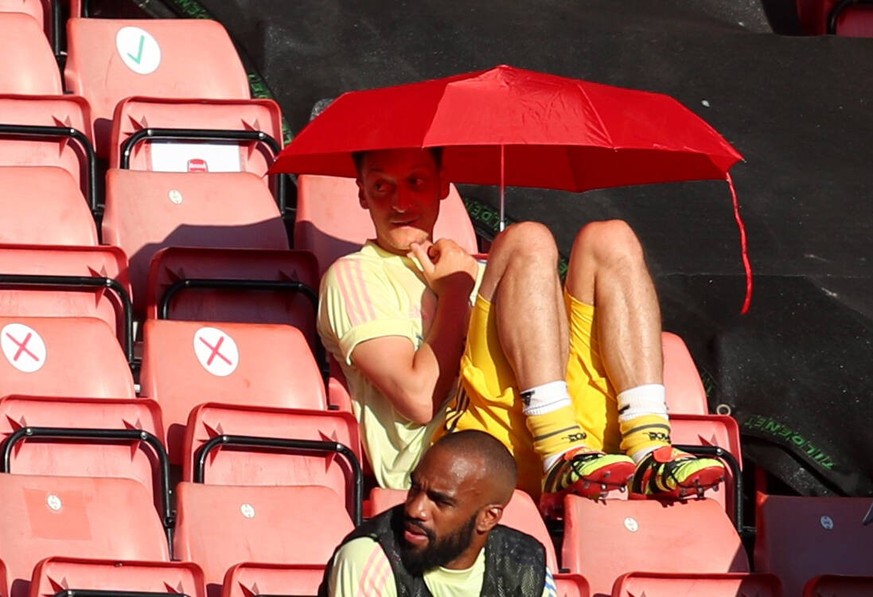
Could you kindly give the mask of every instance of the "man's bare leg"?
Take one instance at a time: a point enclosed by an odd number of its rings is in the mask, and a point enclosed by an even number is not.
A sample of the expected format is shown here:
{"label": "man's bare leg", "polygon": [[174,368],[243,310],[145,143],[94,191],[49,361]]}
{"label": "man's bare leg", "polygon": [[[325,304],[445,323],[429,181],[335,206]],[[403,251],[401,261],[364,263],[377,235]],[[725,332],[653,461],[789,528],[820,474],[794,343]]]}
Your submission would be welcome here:
{"label": "man's bare leg", "polygon": [[491,251],[480,294],[491,303],[496,320],[501,349],[513,370],[524,406],[524,411],[535,449],[543,461],[545,477],[544,492],[554,494],[569,490],[598,497],[609,485],[622,487],[633,472],[633,461],[622,455],[607,455],[587,449],[585,442],[587,434],[578,423],[565,381],[568,355],[568,331],[565,310],[557,270],[558,251],[551,233],[542,225],[529,222],[511,226],[496,239]]}
{"label": "man's bare leg", "polygon": [[643,250],[636,236],[624,221],[608,221],[589,224],[580,231],[574,243],[567,280],[567,289],[572,296],[585,303],[596,306],[594,325],[599,339],[600,355],[608,378],[616,390],[622,439],[621,448],[639,464],[633,489],[643,493],[684,493],[689,487],[699,492],[718,483],[724,476],[722,464],[712,459],[695,459],[670,447],[670,426],[665,400],[660,310],[655,289],[646,265]]}

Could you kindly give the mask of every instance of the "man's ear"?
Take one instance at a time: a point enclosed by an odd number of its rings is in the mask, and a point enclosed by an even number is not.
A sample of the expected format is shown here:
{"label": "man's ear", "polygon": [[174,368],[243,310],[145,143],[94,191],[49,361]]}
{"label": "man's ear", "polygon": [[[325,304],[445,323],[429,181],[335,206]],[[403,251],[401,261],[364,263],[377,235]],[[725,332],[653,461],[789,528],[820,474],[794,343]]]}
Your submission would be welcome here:
{"label": "man's ear", "polygon": [[358,197],[360,206],[364,209],[368,208],[364,191],[364,186],[363,182],[360,177],[356,179],[356,184],[358,188]]}
{"label": "man's ear", "polygon": [[504,508],[501,504],[491,504],[481,509],[477,517],[476,528],[480,533],[488,532],[498,524],[502,516]]}
{"label": "man's ear", "polygon": [[440,180],[440,185],[439,189],[440,195],[440,200],[444,200],[448,197],[450,189],[450,182],[441,172],[439,180]]}

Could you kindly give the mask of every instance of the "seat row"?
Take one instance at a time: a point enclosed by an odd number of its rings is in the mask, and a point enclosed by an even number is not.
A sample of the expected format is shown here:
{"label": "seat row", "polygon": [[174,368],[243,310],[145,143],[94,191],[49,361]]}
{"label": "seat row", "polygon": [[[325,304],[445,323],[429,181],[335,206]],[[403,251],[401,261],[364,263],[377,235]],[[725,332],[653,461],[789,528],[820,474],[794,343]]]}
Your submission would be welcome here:
{"label": "seat row", "polygon": [[[94,212],[98,212],[97,159],[108,160],[111,167],[180,172],[250,172],[261,178],[282,145],[282,121],[278,105],[272,100],[251,98],[247,75],[226,30],[217,22],[205,20],[130,20],[71,18],[67,24],[70,49],[64,73],[64,86],[48,45],[31,16],[0,12],[0,48],[19,58],[0,71],[0,165],[39,165],[65,168],[84,192]],[[272,186],[284,209],[283,181],[279,179]]]}
{"label": "seat row", "polygon": [[[122,570],[109,573],[108,568],[154,568],[201,577],[210,596],[233,589],[232,573],[243,563],[273,571],[272,579],[282,583],[282,570],[293,576],[306,569],[306,587],[274,591],[278,594],[311,594],[335,546],[354,525],[338,494],[323,485],[230,485],[181,481],[176,488],[176,519],[156,512],[146,488],[132,478],[0,474],[0,554],[9,594],[18,597],[35,591],[94,588],[132,589]],[[873,585],[873,569],[867,557],[873,541],[860,521],[870,504],[865,498],[816,498],[772,496],[759,508],[760,528],[755,547],[753,573],[741,539],[720,506],[707,498],[666,504],[655,500],[608,500],[597,502],[575,496],[566,497],[559,564],[556,547],[531,497],[517,490],[504,515],[503,523],[528,532],[545,544],[547,564],[554,572],[561,594],[580,595],[792,595],[861,595]],[[377,513],[403,500],[402,492],[374,492],[371,511]],[[60,561],[77,557],[72,571],[59,564],[45,579],[44,558]],[[89,564],[80,558],[104,559],[91,578],[81,575]],[[178,591],[182,580],[178,578],[158,592]],[[76,578],[88,578],[92,586],[77,586]],[[198,567],[169,565],[171,561],[191,562]],[[137,590],[157,590],[140,585]]]}

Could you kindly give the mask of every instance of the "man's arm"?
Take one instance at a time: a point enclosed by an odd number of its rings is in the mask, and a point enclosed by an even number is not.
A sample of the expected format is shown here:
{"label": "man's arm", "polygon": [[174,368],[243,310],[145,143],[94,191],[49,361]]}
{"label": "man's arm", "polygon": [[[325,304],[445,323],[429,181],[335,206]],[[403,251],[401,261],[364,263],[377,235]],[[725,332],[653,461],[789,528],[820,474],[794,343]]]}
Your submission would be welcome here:
{"label": "man's arm", "polygon": [[386,336],[365,341],[356,346],[352,354],[353,363],[393,405],[397,411],[414,423],[427,424],[439,408],[457,375],[464,346],[470,309],[469,300],[475,281],[477,266],[475,259],[453,242],[443,239],[433,245],[414,245],[411,253],[421,263],[426,282],[438,299],[435,315],[426,337],[417,349],[405,338],[397,336]]}
{"label": "man's arm", "polygon": [[378,595],[382,597],[396,597],[396,585],[389,562],[383,550],[374,540],[367,538],[360,538],[351,541],[341,547],[334,558],[329,577],[329,597],[354,597],[362,595]]}

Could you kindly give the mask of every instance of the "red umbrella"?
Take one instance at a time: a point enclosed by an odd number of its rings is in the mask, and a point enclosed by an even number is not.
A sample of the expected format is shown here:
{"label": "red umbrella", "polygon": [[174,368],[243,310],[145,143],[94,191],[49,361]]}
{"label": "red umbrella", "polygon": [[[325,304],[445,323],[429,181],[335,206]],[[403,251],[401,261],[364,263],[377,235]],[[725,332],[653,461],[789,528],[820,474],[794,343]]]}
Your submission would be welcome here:
{"label": "red umbrella", "polygon": [[[743,157],[712,127],[673,98],[666,95],[627,89],[504,66],[488,70],[404,85],[344,93],[311,121],[278,157],[270,171],[355,177],[352,152],[378,149],[443,147],[443,170],[452,182],[501,186],[501,221],[503,217],[503,185],[581,191],[610,187],[704,179],[730,180],[728,170]],[[746,312],[751,294],[751,275],[745,247],[745,237],[734,194],[735,214],[740,225],[747,280]]]}

